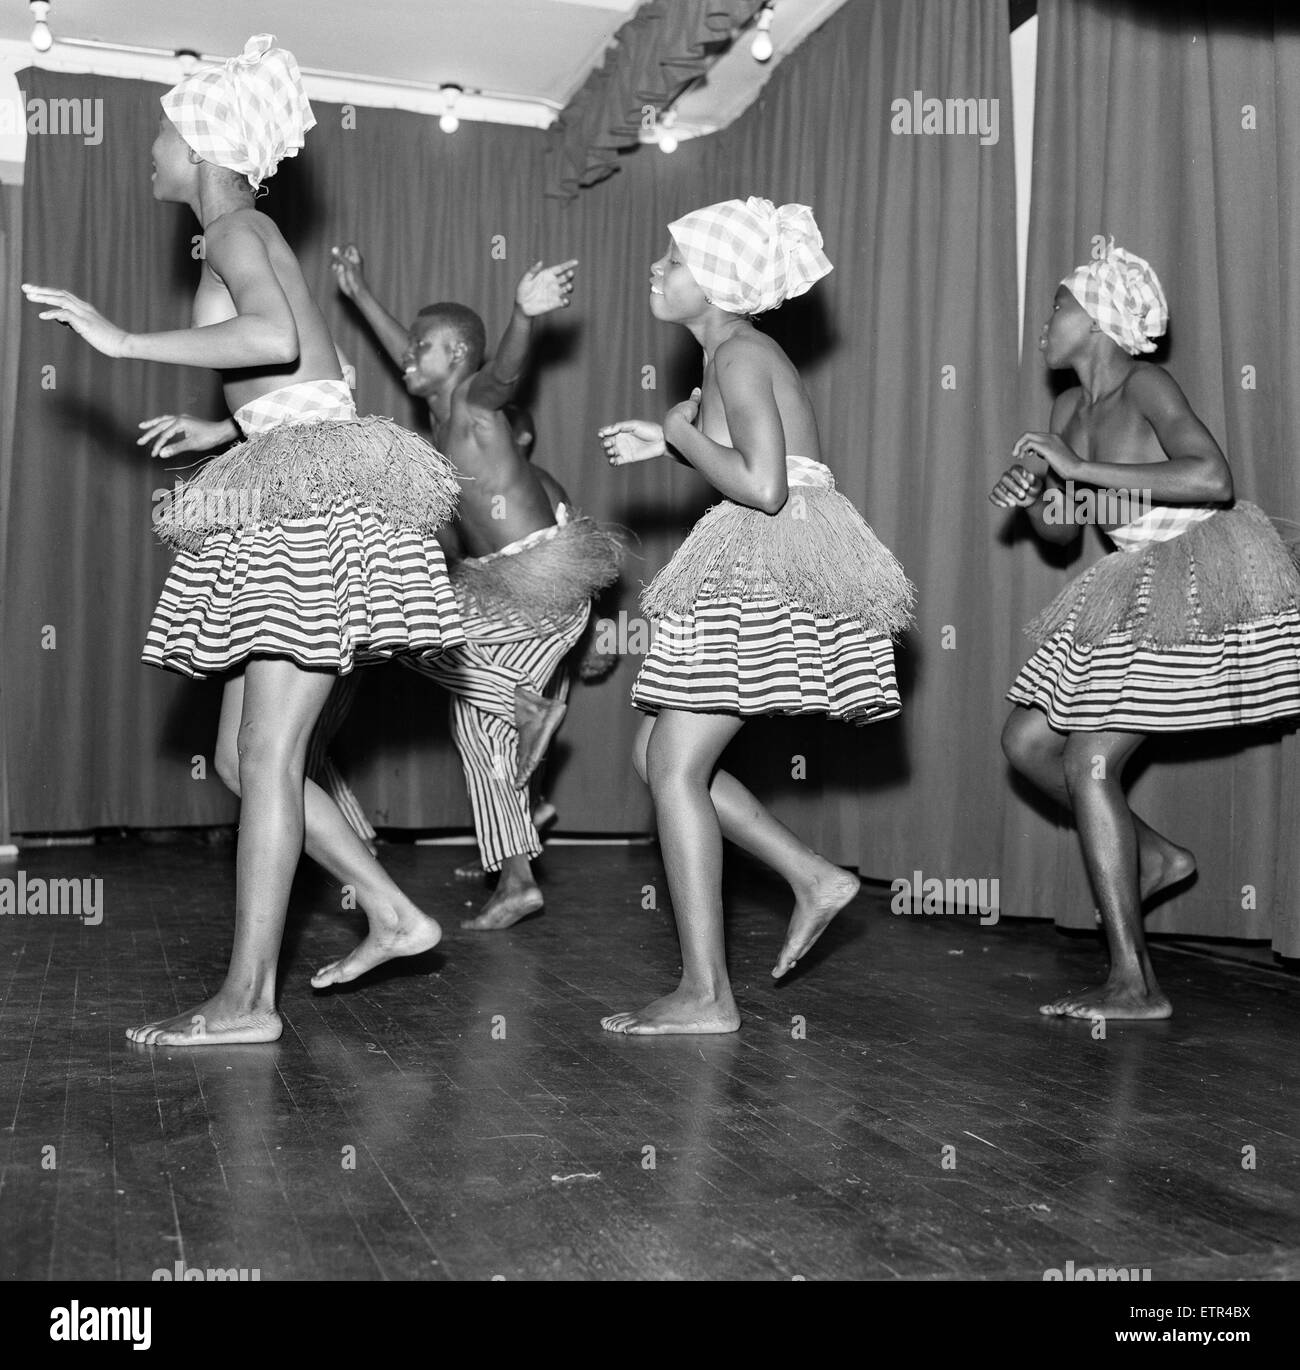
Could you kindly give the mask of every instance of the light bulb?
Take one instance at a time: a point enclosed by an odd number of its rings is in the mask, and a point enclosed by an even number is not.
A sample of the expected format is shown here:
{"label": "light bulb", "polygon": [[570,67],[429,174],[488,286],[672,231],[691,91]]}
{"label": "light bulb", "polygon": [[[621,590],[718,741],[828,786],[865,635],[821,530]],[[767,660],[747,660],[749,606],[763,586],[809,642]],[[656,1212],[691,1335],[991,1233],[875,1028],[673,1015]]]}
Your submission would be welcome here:
{"label": "light bulb", "polygon": [[35,21],[30,40],[34,49],[39,52],[48,52],[53,46],[53,36],[46,20],[50,9],[49,0],[32,0],[30,7]]}
{"label": "light bulb", "polygon": [[766,62],[772,57],[774,49],[770,34],[773,18],[772,4],[764,5],[758,16],[755,35],[751,48],[751,54],[755,61]]}
{"label": "light bulb", "polygon": [[447,134],[454,133],[459,127],[460,121],[455,111],[457,101],[462,92],[460,87],[453,84],[441,86],[441,93],[443,97],[443,112],[440,117],[439,124],[442,131]]}

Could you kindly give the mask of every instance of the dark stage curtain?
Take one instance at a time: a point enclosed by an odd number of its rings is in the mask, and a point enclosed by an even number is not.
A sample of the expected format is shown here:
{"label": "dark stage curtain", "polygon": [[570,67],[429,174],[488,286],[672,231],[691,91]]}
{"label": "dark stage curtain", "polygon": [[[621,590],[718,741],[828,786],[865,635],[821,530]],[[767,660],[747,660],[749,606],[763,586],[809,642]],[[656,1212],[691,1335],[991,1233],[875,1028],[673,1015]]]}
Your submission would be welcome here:
{"label": "dark stage curtain", "polygon": [[[21,275],[22,190],[19,185],[0,185],[0,644],[7,643],[6,624],[7,587],[3,569],[6,563],[13,450],[14,415],[16,410],[18,345],[23,297],[19,290]],[[6,725],[7,693],[4,680],[0,677],[0,845],[7,845],[11,839],[7,750],[8,729]]]}
{"label": "dark stage curtain", "polygon": [[[355,239],[379,294],[401,318],[439,297],[467,301],[499,332],[520,270],[539,257],[581,259],[579,301],[543,333],[529,390],[539,426],[538,457],[594,515],[629,528],[636,556],[602,616],[637,615],[636,594],[714,497],[700,477],[670,461],[610,470],[594,434],[602,423],[633,414],[659,416],[699,378],[699,350],[684,331],[657,324],[647,310],[648,266],[665,248],[667,222],[693,207],[735,194],[813,204],[836,271],[767,324],[802,366],[816,397],[826,457],[843,488],[902,559],[920,590],[919,626],[900,647],[904,717],[866,730],[808,722],[756,722],[728,758],[807,839],[870,875],[997,875],[991,864],[1005,790],[997,744],[1007,672],[1000,648],[1011,559],[997,543],[986,490],[1004,461],[1016,416],[1014,233],[1006,1],[849,4],[777,70],[758,104],[722,135],[683,144],[672,157],[647,149],[626,158],[625,173],[569,202],[546,199],[546,135],[466,123],[452,139],[418,116],[320,105],[306,152],[280,170],[263,205],[287,230],[359,375],[360,408],[421,422],[328,272],[328,245]],[[135,659],[168,559],[149,531],[150,491],[169,482],[134,446],[135,423],[155,411],[223,412],[211,377],[100,359],[64,330],[28,323],[23,339],[10,573],[14,605],[5,671],[11,689],[15,825],[21,830],[230,821],[235,807],[214,778],[191,780],[192,756],[211,756],[218,688],[146,671]],[[108,135],[97,150],[40,138],[28,157],[26,278],[68,285],[129,328],[166,328],[183,320],[194,273],[186,213],[151,202],[147,150],[156,126],[158,86],[31,72],[30,92],[105,98]],[[445,744],[445,700],[397,667],[371,669],[337,751],[360,797],[380,825],[417,828],[464,824],[467,815],[459,769]],[[639,659],[629,654],[608,683],[576,689],[550,788],[568,831],[641,832],[651,827],[650,806],[627,761],[637,718],[626,699]],[[914,94],[999,100],[999,138],[891,132],[892,102]],[[56,651],[40,650],[43,624],[58,626]],[[44,365],[56,366],[58,389],[39,389]]]}
{"label": "dark stage curtain", "polygon": [[[1039,26],[1033,190],[1019,427],[1044,426],[1053,392],[1035,344],[1058,280],[1087,257],[1093,235],[1107,235],[1153,262],[1170,300],[1169,340],[1152,358],[1167,365],[1228,455],[1238,493],[1300,532],[1300,471],[1291,452],[1300,405],[1294,378],[1300,369],[1299,174],[1293,153],[1300,127],[1300,24],[1291,5],[1136,4],[1041,0]],[[1200,875],[1192,888],[1150,914],[1152,931],[1272,939],[1275,951],[1300,956],[1300,873],[1295,840],[1300,807],[1300,763],[1293,726],[1172,736],[1148,744],[1137,763],[1131,801],[1150,823],[1199,855]],[[1074,832],[1017,787],[1008,803],[1002,840],[1003,900],[1009,911],[1055,917],[1063,925],[1092,927],[1092,904]],[[1018,528],[1018,517],[1003,526],[1016,572],[1001,640],[1009,676],[1031,647],[1014,629],[1103,550],[1097,535],[1066,565]]]}

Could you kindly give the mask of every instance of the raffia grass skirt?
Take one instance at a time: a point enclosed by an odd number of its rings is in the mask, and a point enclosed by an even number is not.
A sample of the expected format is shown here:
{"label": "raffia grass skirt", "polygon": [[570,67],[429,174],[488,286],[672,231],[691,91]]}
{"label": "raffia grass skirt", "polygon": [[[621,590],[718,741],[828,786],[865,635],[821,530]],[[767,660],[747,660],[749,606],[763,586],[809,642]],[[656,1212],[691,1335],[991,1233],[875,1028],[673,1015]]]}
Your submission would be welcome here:
{"label": "raffia grass skirt", "polygon": [[1026,629],[1040,644],[1007,693],[1011,703],[1040,709],[1057,731],[1178,732],[1262,723],[1300,713],[1300,573],[1269,519],[1255,506],[1241,501],[1230,510],[1220,510],[1173,539],[1107,555],[1070,583]]}
{"label": "raffia grass skirt", "polygon": [[653,620],[651,645],[632,691],[633,704],[648,713],[664,708],[739,715],[818,714],[863,725],[899,713],[900,706],[891,639],[910,623],[913,590],[901,567],[847,499],[831,488],[794,487],[786,507],[776,516],[725,501],[710,509],[642,595],[642,607]]}
{"label": "raffia grass skirt", "polygon": [[433,653],[465,641],[460,612],[435,529],[453,515],[458,487],[451,465],[430,444],[386,418],[281,424],[212,459],[159,509],[155,522],[161,536],[179,548],[153,617],[141,659],[195,678],[228,671],[257,656],[285,658],[304,668],[347,673],[357,664],[408,652]]}

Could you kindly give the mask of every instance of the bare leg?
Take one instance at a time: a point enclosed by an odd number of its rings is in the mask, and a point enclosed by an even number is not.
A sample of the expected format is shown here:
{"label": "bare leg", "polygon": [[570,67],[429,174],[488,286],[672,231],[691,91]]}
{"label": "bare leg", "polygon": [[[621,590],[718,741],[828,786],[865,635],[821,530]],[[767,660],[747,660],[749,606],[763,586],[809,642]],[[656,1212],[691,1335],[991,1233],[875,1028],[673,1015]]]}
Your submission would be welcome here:
{"label": "bare leg", "polygon": [[[788,882],[796,898],[783,946],[771,974],[775,979],[787,973],[810,948],[833,919],[856,896],[862,883],[857,875],[838,867],[811,849],[787,827],[769,813],[751,791],[722,768],[715,770],[709,789],[723,837],[764,862]],[[656,719],[649,716],[642,725],[634,749],[634,765],[642,780],[646,779],[646,752]]]}
{"label": "bare leg", "polygon": [[[291,885],[303,845],[303,773],[308,737],[335,679],[331,675],[305,672],[284,661],[250,661],[238,686],[227,685],[241,696],[237,736],[241,810],[237,854],[235,931],[231,962],[222,986],[211,999],[176,1017],[129,1030],[128,1036],[140,1043],[171,1046],[261,1042],[276,1040],[283,1029],[275,1007],[276,970]],[[229,721],[223,700],[223,732]]]}
{"label": "bare leg", "polygon": [[654,800],[659,837],[682,952],[683,972],[678,989],[639,1011],[609,1015],[601,1021],[606,1030],[634,1034],[734,1032],[740,1024],[726,969],[721,881],[722,834],[708,788],[719,756],[743,724],[742,718],[665,710],[660,713],[648,742],[647,771]]}
{"label": "bare leg", "polygon": [[[127,1032],[134,1040],[165,1045],[267,1041],[279,1037],[282,1026],[274,1008],[275,973],[291,884],[305,838],[307,852],[343,884],[351,885],[370,922],[370,935],[352,955],[319,973],[312,983],[349,979],[393,956],[415,954],[436,945],[442,934],[436,922],[421,913],[386,874],[329,797],[312,782],[302,780],[307,740],[333,676],[302,671],[289,662],[256,660],[225,686],[216,753],[216,770],[242,801],[238,851],[235,947],[225,985],[211,1001],[188,1013]],[[240,991],[243,984],[258,986],[256,997]],[[273,828],[278,812],[289,831]],[[265,868],[277,884],[262,884]],[[260,922],[253,916],[259,909],[270,911]],[[277,910],[272,901],[277,889],[282,895]]]}
{"label": "bare leg", "polygon": [[[1111,962],[1110,974],[1102,986],[1043,1005],[1039,1012],[1054,1016],[1165,1019],[1173,1011],[1155,979],[1142,927],[1141,906],[1143,897],[1190,873],[1191,856],[1132,816],[1121,784],[1125,765],[1145,739],[1143,734],[1116,732],[1054,734],[1041,716],[1022,709],[1014,711],[1004,731],[1003,746],[1013,763],[1056,799],[1063,797],[1073,813],[1087,869],[1106,932]],[[1140,850],[1145,829],[1148,854],[1147,879],[1159,878],[1150,890],[1141,879]]]}
{"label": "bare leg", "polygon": [[[1072,806],[1065,775],[1065,752],[1068,736],[1052,729],[1043,714],[1037,710],[1019,707],[1012,710],[1002,734],[1002,748],[1013,766],[1043,792],[1072,812]],[[1191,877],[1196,871],[1195,857],[1192,852],[1175,844],[1136,815],[1132,814],[1138,844],[1141,899],[1144,903],[1166,889]]]}

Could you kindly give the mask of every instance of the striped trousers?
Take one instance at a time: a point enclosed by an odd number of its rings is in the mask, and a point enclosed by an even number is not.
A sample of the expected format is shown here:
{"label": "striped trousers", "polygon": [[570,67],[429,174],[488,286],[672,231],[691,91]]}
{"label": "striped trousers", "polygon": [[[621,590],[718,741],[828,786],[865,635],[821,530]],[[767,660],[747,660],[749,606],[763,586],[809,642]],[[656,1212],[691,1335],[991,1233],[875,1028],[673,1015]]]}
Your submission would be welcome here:
{"label": "striped trousers", "polygon": [[376,834],[359,802],[329,755],[329,746],[351,710],[360,681],[360,671],[354,670],[338,678],[318,718],[309,742],[306,760],[306,774],[329,794],[362,841],[369,843],[375,841]]}
{"label": "striped trousers", "polygon": [[515,690],[521,684],[541,694],[586,625],[591,606],[585,604],[547,636],[537,636],[535,628],[519,620],[464,612],[465,644],[428,658],[406,655],[397,660],[451,692],[451,733],[461,758],[482,864],[487,871],[498,871],[509,856],[524,855],[531,859],[540,855],[543,846],[531,818],[528,788],[514,788],[518,735],[515,719]]}

